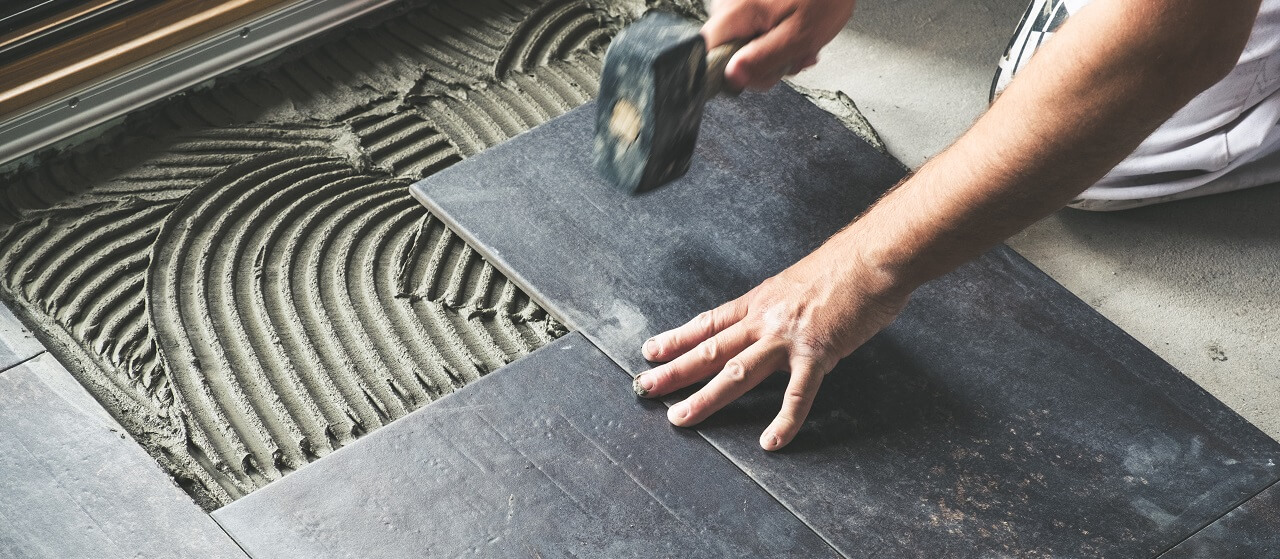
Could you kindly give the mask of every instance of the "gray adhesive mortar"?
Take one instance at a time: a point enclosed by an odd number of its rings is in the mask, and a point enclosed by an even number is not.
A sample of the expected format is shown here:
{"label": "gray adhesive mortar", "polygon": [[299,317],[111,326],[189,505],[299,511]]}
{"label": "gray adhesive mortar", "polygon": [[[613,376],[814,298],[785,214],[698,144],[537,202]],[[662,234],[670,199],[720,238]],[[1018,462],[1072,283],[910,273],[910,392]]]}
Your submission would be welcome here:
{"label": "gray adhesive mortar", "polygon": [[[614,32],[649,8],[642,1],[460,1],[409,4],[280,57],[144,109],[85,144],[39,154],[0,175],[0,295],[90,391],[205,509],[220,507],[564,334],[565,328],[410,197],[406,185],[585,102],[595,94],[604,48]],[[690,5],[663,1],[663,8],[698,15]]]}
{"label": "gray adhesive mortar", "polygon": [[[457,2],[405,4],[375,20],[300,46],[272,61],[214,81],[138,112],[83,145],[42,152],[0,174],[0,294],[79,380],[205,509],[216,509],[561,336],[565,328],[410,197],[405,186],[589,100],[595,93],[605,45],[616,31],[652,6],[696,17],[704,15],[693,3],[583,0]],[[808,90],[804,92],[873,143],[881,146],[848,97]]]}

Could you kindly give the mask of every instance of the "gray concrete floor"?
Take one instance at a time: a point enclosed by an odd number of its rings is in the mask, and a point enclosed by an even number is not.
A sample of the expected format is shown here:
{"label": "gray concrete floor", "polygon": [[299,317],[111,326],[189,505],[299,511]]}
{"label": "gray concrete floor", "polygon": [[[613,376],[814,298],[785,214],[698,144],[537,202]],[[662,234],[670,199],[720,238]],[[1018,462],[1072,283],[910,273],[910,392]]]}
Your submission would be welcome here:
{"label": "gray concrete floor", "polygon": [[[1280,229],[1275,218],[1280,212],[1280,185],[1110,214],[1062,210],[1009,239],[1009,245],[1272,437],[1280,439]],[[867,0],[860,4],[851,22],[822,53],[820,63],[793,79],[805,87],[844,91],[854,100],[897,158],[914,168],[955,140],[985,108],[994,66],[1027,4],[1025,0]]]}

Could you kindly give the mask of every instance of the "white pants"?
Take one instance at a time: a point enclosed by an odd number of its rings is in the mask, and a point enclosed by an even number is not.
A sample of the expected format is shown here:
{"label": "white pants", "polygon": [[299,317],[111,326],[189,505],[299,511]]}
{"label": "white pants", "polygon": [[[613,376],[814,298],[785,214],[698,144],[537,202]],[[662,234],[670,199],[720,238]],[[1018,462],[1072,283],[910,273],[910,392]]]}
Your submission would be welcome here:
{"label": "white pants", "polygon": [[[1124,160],[1069,205],[1088,210],[1119,210],[1280,182],[1280,0],[1263,0],[1253,31],[1237,65],[1229,75],[1193,99],[1156,130]],[[1090,0],[1033,0],[1017,29],[1008,52],[1000,61],[992,91],[993,98],[1041,45],[1069,15],[1085,8]]]}

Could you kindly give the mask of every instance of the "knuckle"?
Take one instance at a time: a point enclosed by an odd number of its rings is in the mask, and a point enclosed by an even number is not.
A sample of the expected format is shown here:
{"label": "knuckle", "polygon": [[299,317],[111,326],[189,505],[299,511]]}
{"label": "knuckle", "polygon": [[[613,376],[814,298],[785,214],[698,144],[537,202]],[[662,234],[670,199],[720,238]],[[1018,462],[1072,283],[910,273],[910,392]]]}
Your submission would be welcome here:
{"label": "knuckle", "polygon": [[774,347],[776,352],[778,346],[785,347],[784,338],[776,325],[771,324],[767,322],[763,322],[756,327],[755,337],[758,343],[762,343]]}
{"label": "knuckle", "polygon": [[704,311],[695,318],[695,321],[699,328],[704,331],[709,331],[713,329],[715,320],[714,311]]}
{"label": "knuckle", "polygon": [[706,396],[700,391],[698,391],[689,396],[685,401],[688,411],[688,418],[692,419],[697,417],[706,404]]}
{"label": "knuckle", "polygon": [[674,331],[670,333],[658,338],[658,353],[666,359],[672,359],[682,353],[688,336],[683,332]]}
{"label": "knuckle", "polygon": [[811,382],[817,382],[828,373],[834,365],[836,359],[820,355],[811,355],[799,354],[797,358],[792,361],[792,374],[801,376]]}
{"label": "knuckle", "polygon": [[740,383],[745,382],[747,377],[746,370],[742,363],[736,360],[732,360],[725,366],[724,373],[727,380],[735,383]]}
{"label": "knuckle", "polygon": [[653,370],[655,374],[654,380],[655,384],[664,385],[671,383],[679,384],[686,375],[684,369],[683,364],[675,361],[673,361]]}
{"label": "knuckle", "polygon": [[812,336],[804,335],[796,337],[794,341],[796,355],[816,357],[824,356],[832,352],[831,348],[823,341]]}
{"label": "knuckle", "polygon": [[699,347],[700,357],[707,362],[715,361],[719,354],[719,343],[715,337],[706,339]]}
{"label": "knuckle", "polygon": [[655,386],[662,384],[671,376],[671,364],[666,364],[652,369],[646,374]]}
{"label": "knuckle", "polygon": [[808,403],[809,395],[804,390],[798,387],[788,387],[784,394],[784,401],[794,406],[800,407]]}

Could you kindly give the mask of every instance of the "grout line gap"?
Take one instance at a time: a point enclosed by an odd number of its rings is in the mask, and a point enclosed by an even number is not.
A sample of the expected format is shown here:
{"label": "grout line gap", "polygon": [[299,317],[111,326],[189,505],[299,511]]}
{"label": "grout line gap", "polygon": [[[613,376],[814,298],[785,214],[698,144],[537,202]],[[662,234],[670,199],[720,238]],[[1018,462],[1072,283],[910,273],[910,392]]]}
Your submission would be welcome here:
{"label": "grout line gap", "polygon": [[10,366],[0,369],[0,375],[11,370],[25,365],[39,358],[44,355],[49,353],[47,349],[41,349],[39,352]]}
{"label": "grout line gap", "polygon": [[[753,476],[743,468],[744,467],[731,457],[718,445],[711,441],[701,430],[694,429],[698,436],[703,440],[718,454],[736,468],[754,484],[823,541],[833,551],[841,557],[851,557],[838,547],[824,534],[816,529],[809,521],[776,495],[773,491],[763,485],[760,480]],[[620,371],[628,377],[632,377],[625,366],[612,357],[583,332],[582,337],[598,351],[606,357]],[[658,401],[669,408],[672,406],[664,400],[658,399]]]}
{"label": "grout line gap", "polygon": [[1220,515],[1209,520],[1199,527],[1195,529],[1188,535],[1180,539],[1156,553],[1154,557],[1158,559],[1163,557],[1183,543],[1191,539],[1202,532],[1210,526],[1216,523],[1260,495],[1264,492],[1274,487],[1280,487],[1280,479],[1276,479],[1265,485],[1259,490],[1249,495],[1229,508],[1228,510]]}

